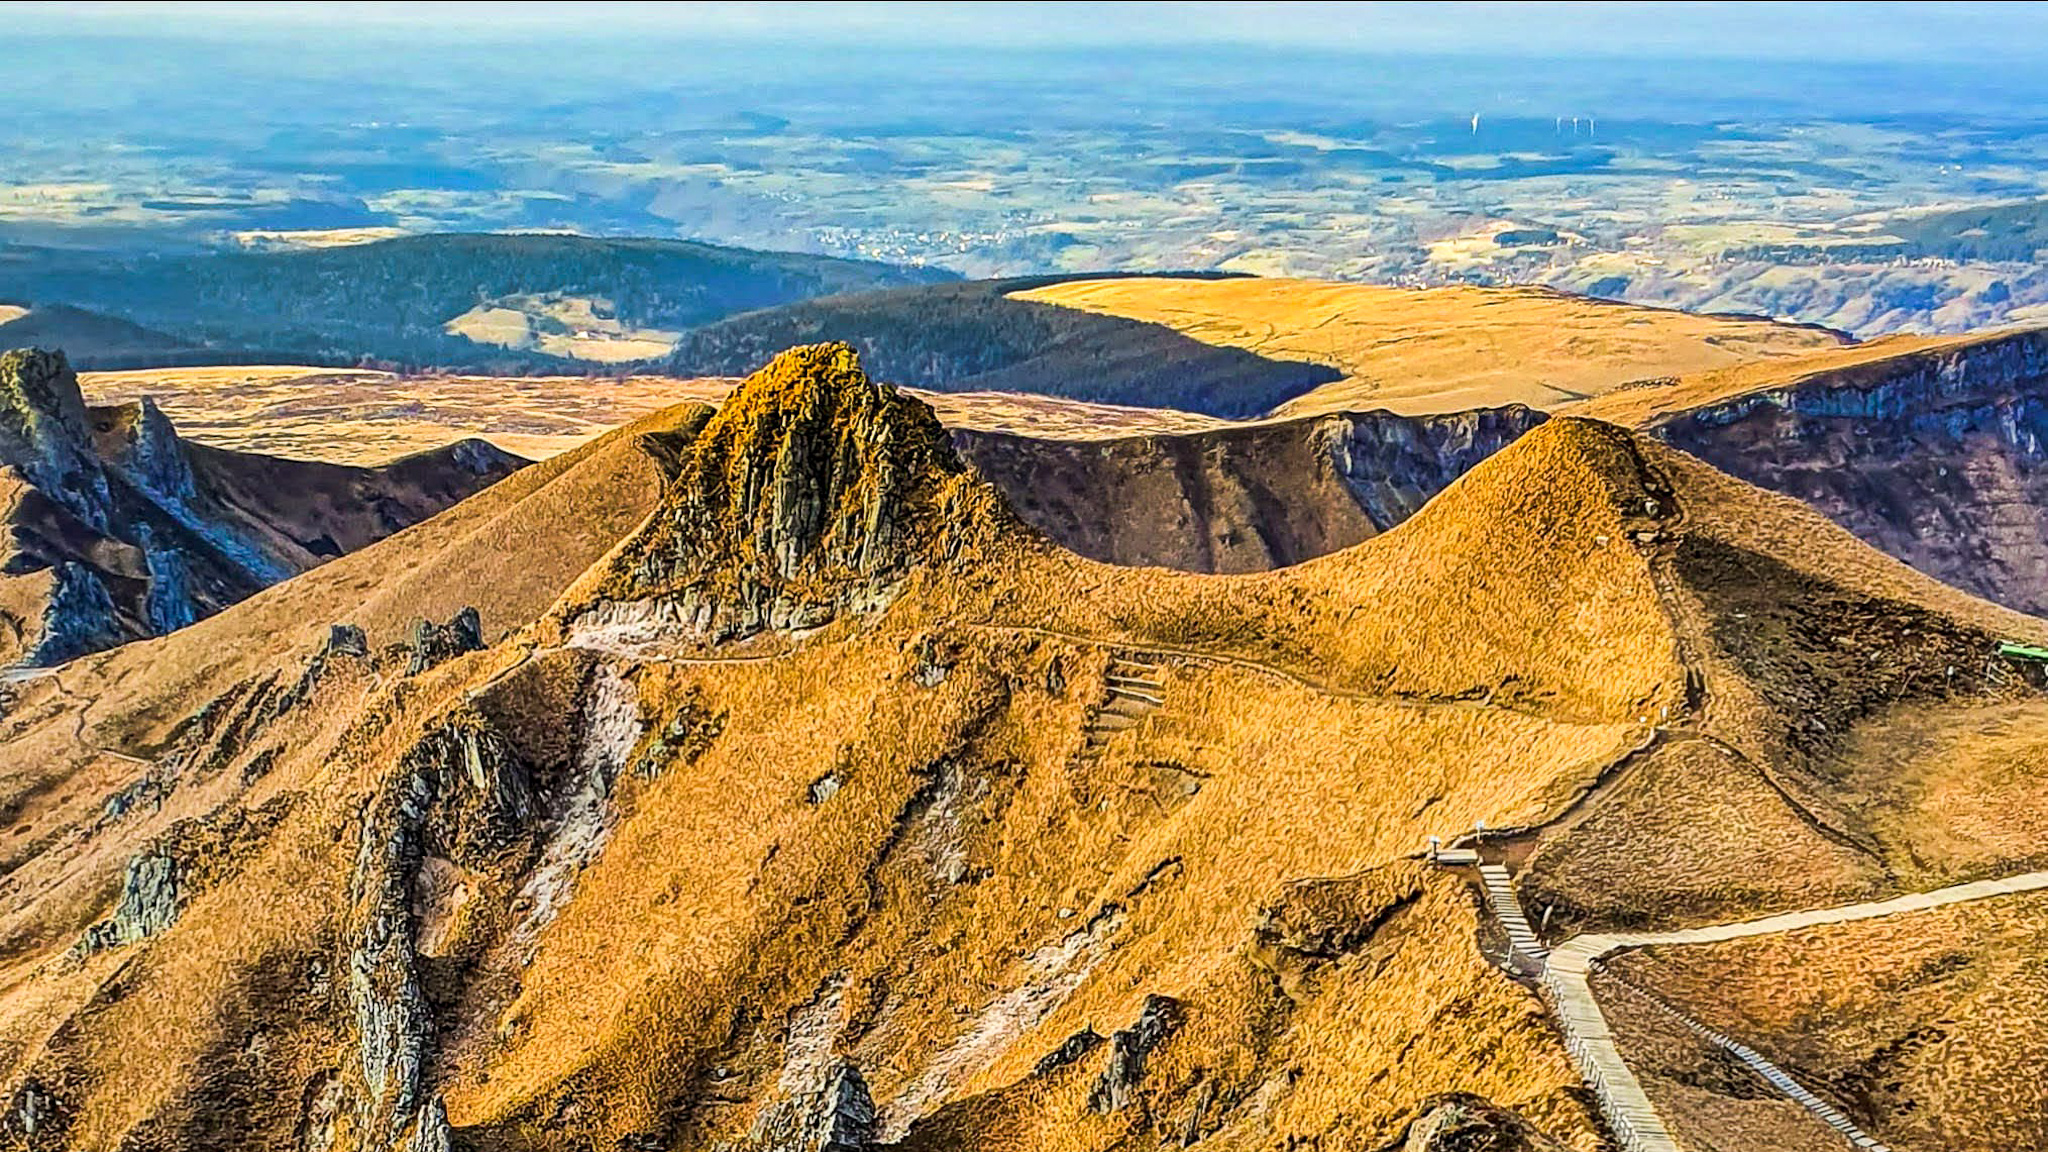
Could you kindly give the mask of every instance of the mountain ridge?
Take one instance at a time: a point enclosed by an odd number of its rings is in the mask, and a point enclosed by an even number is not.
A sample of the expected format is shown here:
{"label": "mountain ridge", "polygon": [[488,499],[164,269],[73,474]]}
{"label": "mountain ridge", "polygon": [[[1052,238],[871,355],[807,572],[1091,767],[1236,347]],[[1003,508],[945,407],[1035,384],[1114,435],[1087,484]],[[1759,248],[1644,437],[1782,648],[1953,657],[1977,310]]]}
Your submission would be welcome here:
{"label": "mountain ridge", "polygon": [[[1633,430],[1576,416],[1543,420],[1457,477],[1398,525],[1355,546],[1279,570],[1223,577],[1103,564],[1058,547],[1018,521],[956,455],[929,408],[867,377],[850,347],[826,344],[786,353],[717,409],[683,405],[515,476],[429,521],[273,587],[197,625],[10,687],[3,799],[44,834],[14,851],[16,886],[0,886],[0,966],[38,1013],[0,1016],[11,1114],[41,1116],[44,1147],[211,1143],[542,1150],[597,1146],[1105,1151],[1171,1139],[1246,1150],[1302,1139],[1380,1147],[1481,1116],[1506,1138],[1593,1152],[1608,1138],[1559,1037],[1466,880],[1421,858],[1425,838],[1466,839],[1515,862],[1531,907],[1553,906],[1554,927],[1687,923],[1875,893],[1990,866],[2041,805],[1973,767],[1904,793],[1869,741],[1906,724],[1971,726],[2004,715],[1989,748],[2022,748],[2048,707],[1995,644],[2048,641],[2048,625],[1942,586],[1806,510]],[[453,615],[484,647],[420,657],[407,621]],[[1675,795],[1729,819],[1658,819]],[[530,541],[574,522],[590,529],[537,556]]]}

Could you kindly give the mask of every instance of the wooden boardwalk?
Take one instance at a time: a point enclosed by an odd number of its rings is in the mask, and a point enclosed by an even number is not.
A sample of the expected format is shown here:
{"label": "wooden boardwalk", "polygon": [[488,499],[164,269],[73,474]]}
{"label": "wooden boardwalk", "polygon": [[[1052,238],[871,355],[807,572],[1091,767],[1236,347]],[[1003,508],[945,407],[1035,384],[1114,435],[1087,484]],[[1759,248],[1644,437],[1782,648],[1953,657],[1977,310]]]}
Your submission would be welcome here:
{"label": "wooden boardwalk", "polygon": [[1484,884],[1489,905],[1509,938],[1512,956],[1520,956],[1531,965],[1531,971],[1540,971],[1548,953],[1526,919],[1513,887],[1510,875],[1504,865],[1482,863],[1477,868]]}
{"label": "wooden boardwalk", "polygon": [[[1589,976],[1603,958],[1618,952],[1651,946],[1703,944],[1922,911],[1958,903],[2048,889],[2048,872],[2034,872],[1996,880],[1981,881],[1879,901],[1783,914],[1746,921],[1660,933],[1590,934],[1572,938],[1549,952],[1541,980],[1544,994],[1565,1033],[1567,1046],[1622,1145],[1629,1152],[1682,1152],[1614,1043],[1604,1014],[1590,988]],[[1866,1152],[1878,1152],[1885,1147],[1853,1126],[1841,1114],[1755,1052],[1680,1015],[1689,1027],[1728,1049],[1785,1094],[1843,1134],[1846,1141]]]}

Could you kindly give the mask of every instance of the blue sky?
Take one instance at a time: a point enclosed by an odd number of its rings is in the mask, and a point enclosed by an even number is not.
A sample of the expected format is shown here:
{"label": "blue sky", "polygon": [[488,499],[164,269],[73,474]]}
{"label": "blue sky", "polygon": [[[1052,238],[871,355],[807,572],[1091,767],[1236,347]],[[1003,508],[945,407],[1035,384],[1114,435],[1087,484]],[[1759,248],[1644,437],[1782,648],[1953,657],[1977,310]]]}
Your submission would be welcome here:
{"label": "blue sky", "polygon": [[578,33],[825,42],[898,46],[1093,47],[1220,44],[1393,53],[1568,56],[1629,56],[1898,61],[2032,60],[2048,56],[2048,4],[2020,3],[1064,3],[961,4],[519,3],[464,4],[411,1],[349,4],[35,3],[0,5],[0,29],[230,34],[288,33],[316,24],[494,38]]}

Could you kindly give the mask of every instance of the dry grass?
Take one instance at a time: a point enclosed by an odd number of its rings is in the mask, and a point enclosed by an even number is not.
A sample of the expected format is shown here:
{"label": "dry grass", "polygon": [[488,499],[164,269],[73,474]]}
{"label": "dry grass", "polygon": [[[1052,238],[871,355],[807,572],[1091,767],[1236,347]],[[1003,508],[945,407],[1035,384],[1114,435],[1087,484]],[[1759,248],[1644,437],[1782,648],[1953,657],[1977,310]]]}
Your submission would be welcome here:
{"label": "dry grass", "polygon": [[151,396],[186,437],[203,444],[280,456],[345,463],[378,463],[474,434],[529,459],[551,456],[587,442],[606,431],[682,402],[722,397],[730,381],[678,381],[655,377],[612,379],[557,377],[398,376],[380,372],[318,369],[286,366],[152,369],[81,374],[81,387],[90,403],[103,404]]}
{"label": "dry grass", "polygon": [[1283,417],[1383,408],[1408,415],[1517,403],[1550,410],[1644,379],[1678,376],[1839,346],[1839,339],[1821,330],[1757,320],[1709,317],[1600,301],[1533,288],[1450,288],[1419,290],[1287,279],[1210,280],[1147,278],[1067,282],[1016,294],[1020,298],[1166,325],[1195,339],[1275,357],[1326,364],[1345,372],[1345,377],[1283,404],[1274,414]]}
{"label": "dry grass", "polygon": [[1779,356],[1694,372],[1668,385],[1612,391],[1563,410],[1576,414],[1633,427],[1650,427],[1671,416],[1754,392],[1786,387],[1810,375],[1837,371],[1931,349],[1961,348],[1980,341],[2000,339],[2000,333],[1957,337],[1892,335],[1849,346],[1820,346]]}
{"label": "dry grass", "polygon": [[1521,889],[1526,904],[1539,919],[1550,910],[1553,930],[1566,935],[1575,929],[1718,922],[1762,909],[1794,908],[1846,903],[1870,894],[1887,881],[1876,860],[1825,837],[1797,817],[1753,767],[1708,741],[1682,740],[1646,753],[1580,821],[1546,836],[1527,863]]}
{"label": "dry grass", "polygon": [[1487,701],[1569,720],[1601,723],[1654,719],[1678,703],[1682,675],[1671,631],[1646,561],[1625,535],[1643,498],[1625,435],[1605,426],[1566,420],[1543,425],[1459,480],[1409,521],[1352,549],[1269,574],[1217,577],[1112,568],[1048,550],[1040,561],[1047,573],[1022,582],[1000,606],[1006,620],[1086,633],[1129,636],[1134,645],[1197,647],[1279,667],[1339,689],[1429,701]]}
{"label": "dry grass", "polygon": [[2032,893],[1901,916],[1699,947],[1648,950],[1616,960],[1615,969],[1642,986],[1657,988],[1682,1010],[1754,1047],[1810,1085],[1846,1104],[1861,1126],[1901,1152],[1978,1152],[2039,1146],[2048,1140],[2048,1035],[2038,1011],[2048,994],[2048,898]]}
{"label": "dry grass", "polygon": [[2036,698],[1963,707],[1919,705],[1903,708],[1856,730],[1824,770],[1861,826],[1866,828],[1906,887],[1925,890],[1979,878],[2008,875],[2048,867],[2048,706]]}
{"label": "dry grass", "polygon": [[[1427,1084],[1479,1091],[1583,1136],[1585,1120],[1563,1091],[1572,1081],[1529,996],[1498,980],[1471,951],[1472,905],[1446,886],[1405,922],[1401,940],[1357,964],[1298,1012],[1247,975],[1239,954],[1262,901],[1286,880],[1373,868],[1479,819],[1532,819],[1621,750],[1632,731],[1552,724],[1499,710],[1416,708],[1333,698],[1239,669],[1173,661],[1167,707],[1100,763],[1076,763],[1086,702],[1099,697],[1100,647],[979,632],[928,631],[958,656],[944,685],[921,691],[907,680],[914,635],[893,628],[770,663],[649,670],[642,687],[656,702],[686,696],[726,720],[706,757],[633,792],[630,812],[525,976],[508,1049],[470,1054],[449,1104],[458,1123],[510,1123],[571,1088],[617,1132],[647,1122],[690,1069],[711,1062],[749,1069],[749,1089],[767,1095],[779,1057],[776,1027],[835,981],[846,989],[834,1020],[866,1031],[842,1040],[885,1106],[918,1082],[929,1056],[963,1042],[1006,990],[1032,978],[1031,955],[1091,923],[1115,924],[1067,970],[1076,983],[1041,1019],[1024,1020],[947,1088],[954,1098],[1005,1091],[1073,1030],[1126,1026],[1143,991],[1183,997],[1209,1036],[1161,1064],[1162,1094],[1174,1098],[1205,1070],[1238,1064],[1246,1095],[1281,1065],[1244,1052],[1243,1015],[1293,1014],[1288,1049],[1312,1077],[1222,1145],[1252,1147],[1285,1132],[1385,1141]],[[1104,1135],[1065,1107],[1029,1119],[993,1148],[1098,1148]],[[744,1129],[752,1111],[718,1108],[700,1116],[699,1143]],[[735,1000],[759,1010],[764,1035],[721,1047]],[[831,772],[844,781],[832,799],[812,805],[808,787]],[[1059,661],[1068,690],[1047,692],[1045,667]],[[950,882],[943,865],[957,857],[975,880]],[[1479,1034],[1493,1058],[1470,1058]]]}

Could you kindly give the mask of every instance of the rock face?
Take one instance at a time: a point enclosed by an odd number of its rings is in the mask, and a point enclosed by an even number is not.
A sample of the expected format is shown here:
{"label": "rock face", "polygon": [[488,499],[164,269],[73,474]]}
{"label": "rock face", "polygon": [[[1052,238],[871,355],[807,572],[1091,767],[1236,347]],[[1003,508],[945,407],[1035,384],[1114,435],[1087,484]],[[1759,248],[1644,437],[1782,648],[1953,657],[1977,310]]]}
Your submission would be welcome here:
{"label": "rock face", "polygon": [[960,545],[951,506],[972,504],[997,515],[1001,502],[974,484],[929,407],[865,376],[851,347],[835,343],[790,349],[743,383],[685,449],[653,525],[628,547],[603,594],[619,602],[660,598],[654,614],[717,642],[771,629],[813,628],[844,612],[861,613],[884,607],[914,563]]}
{"label": "rock face", "polygon": [[170,855],[151,853],[129,859],[117,904],[110,918],[89,928],[77,947],[80,954],[86,955],[137,942],[162,932],[175,923],[181,907],[184,867]]}
{"label": "rock face", "polygon": [[100,456],[139,485],[165,501],[188,504],[200,498],[198,484],[184,446],[170,421],[150,398],[144,398],[136,402],[107,409],[95,428]]}
{"label": "rock face", "polygon": [[119,643],[124,637],[123,622],[99,572],[79,561],[64,561],[55,567],[53,586],[44,609],[39,642],[26,653],[25,664],[49,666]]}
{"label": "rock face", "polygon": [[345,550],[381,538],[473,493],[524,463],[478,441],[368,469],[289,461],[187,445],[152,401],[88,407],[63,353],[26,349],[0,354],[0,498],[0,580],[44,580],[8,598],[16,604],[40,596],[44,605],[40,620],[13,613],[0,630],[0,664],[54,664],[126,641],[174,631]]}
{"label": "rock face", "polygon": [[837,1061],[822,1069],[823,1078],[813,1087],[765,1107],[746,1146],[748,1152],[864,1152],[877,1144],[877,1111],[865,1079],[851,1062]]}
{"label": "rock face", "polygon": [[429,850],[469,869],[515,868],[532,854],[535,804],[530,774],[507,740],[478,714],[460,711],[436,722],[402,758],[388,787],[369,801],[364,814],[349,889],[352,906],[345,966],[357,1045],[355,1067],[359,1088],[354,1111],[363,1147],[405,1147],[410,1152],[442,1152],[451,1141],[445,1112],[423,1078],[437,1037],[422,972],[414,894]]}
{"label": "rock face", "polygon": [[[480,614],[472,605],[459,610],[446,624],[420,619],[414,620],[409,639],[411,657],[407,675],[416,675],[464,653],[484,650]],[[336,638],[331,633],[330,644]]]}
{"label": "rock face", "polygon": [[807,1152],[863,1152],[875,1138],[876,1109],[868,1088],[858,1069],[850,1063],[841,1063],[822,1095],[822,1104],[811,1135],[801,1146]]}
{"label": "rock face", "polygon": [[1743,479],[1805,501],[1866,541],[1943,581],[2032,614],[2048,613],[2048,333],[2025,332],[1813,374],[1787,386],[1701,407],[1668,420],[1652,430],[1656,435]]}
{"label": "rock face", "polygon": [[1171,998],[1154,994],[1146,997],[1136,1022],[1129,1028],[1116,1031],[1109,1038],[1106,1062],[1090,1093],[1089,1106],[1093,1111],[1105,1114],[1121,1111],[1137,1100],[1137,1089],[1144,1077],[1147,1056],[1180,1026],[1185,1016],[1181,1003]]}
{"label": "rock face", "polygon": [[1384,412],[1351,414],[1192,434],[1071,442],[965,430],[954,435],[958,448],[1006,497],[1022,518],[1064,546],[1111,563],[1206,572],[1249,572],[1286,566],[1356,544],[1403,521],[1456,478],[1545,419],[1540,411],[1516,406],[1411,418]]}
{"label": "rock face", "polygon": [[74,374],[61,353],[25,348],[0,355],[0,464],[15,467],[32,484],[91,528],[105,530],[112,500],[104,471],[91,449],[86,408]]}
{"label": "rock face", "polygon": [[149,535],[144,534],[143,545],[148,582],[146,598],[146,622],[152,634],[161,635],[189,625],[199,618],[199,610],[192,593],[190,569],[184,553],[176,549],[154,546]]}

